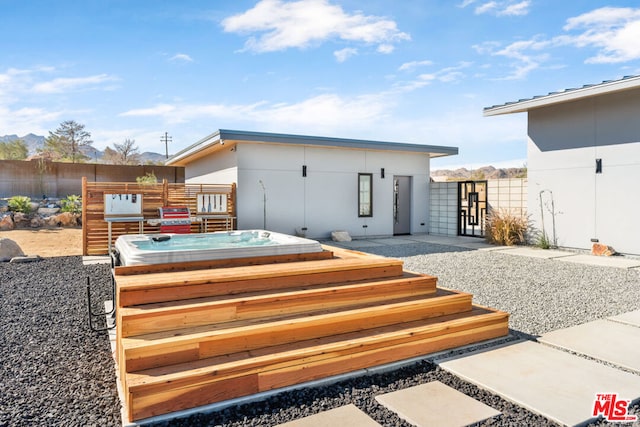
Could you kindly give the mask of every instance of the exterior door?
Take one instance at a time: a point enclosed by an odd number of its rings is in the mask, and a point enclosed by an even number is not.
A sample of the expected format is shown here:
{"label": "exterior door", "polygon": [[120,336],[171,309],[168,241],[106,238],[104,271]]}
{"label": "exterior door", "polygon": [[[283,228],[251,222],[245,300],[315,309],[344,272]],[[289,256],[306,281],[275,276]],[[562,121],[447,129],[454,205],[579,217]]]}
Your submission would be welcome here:
{"label": "exterior door", "polygon": [[394,224],[393,231],[394,235],[411,234],[411,188],[412,178],[408,176],[394,176],[393,197],[393,218]]}

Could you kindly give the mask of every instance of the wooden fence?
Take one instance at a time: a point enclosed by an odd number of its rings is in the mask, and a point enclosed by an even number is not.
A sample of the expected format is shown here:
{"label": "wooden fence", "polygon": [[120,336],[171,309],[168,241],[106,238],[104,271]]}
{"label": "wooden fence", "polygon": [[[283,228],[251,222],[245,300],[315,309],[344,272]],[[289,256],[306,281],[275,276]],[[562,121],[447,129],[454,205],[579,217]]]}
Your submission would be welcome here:
{"label": "wooden fence", "polygon": [[[150,225],[148,220],[159,219],[159,212],[158,208],[166,206],[188,206],[193,216],[197,213],[198,207],[197,195],[205,194],[226,195],[226,211],[215,215],[207,215],[207,221],[193,221],[191,225],[191,232],[210,232],[236,228],[236,185],[196,184],[170,183],[165,180],[161,183],[155,184],[141,184],[129,182],[88,182],[84,176],[82,182],[82,200],[83,204],[82,219],[83,255],[100,255],[107,254],[109,245],[108,232],[109,223],[105,219],[105,194],[133,194],[142,196],[142,212],[143,230],[145,234],[160,233],[160,225]],[[139,234],[139,220],[111,222],[112,245],[121,234]]]}

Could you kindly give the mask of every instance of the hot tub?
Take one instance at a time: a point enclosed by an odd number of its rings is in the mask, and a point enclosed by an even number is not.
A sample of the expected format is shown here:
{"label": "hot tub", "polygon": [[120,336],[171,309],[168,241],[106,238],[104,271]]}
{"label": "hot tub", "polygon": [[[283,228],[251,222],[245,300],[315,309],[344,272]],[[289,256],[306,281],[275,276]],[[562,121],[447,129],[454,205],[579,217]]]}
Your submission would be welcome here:
{"label": "hot tub", "polygon": [[115,244],[115,249],[119,253],[120,265],[127,266],[145,264],[158,264],[179,262],[251,257],[305,253],[321,252],[322,248],[319,242],[312,240],[264,230],[247,230],[245,231],[230,231],[196,234],[148,234],[126,235],[118,237]]}

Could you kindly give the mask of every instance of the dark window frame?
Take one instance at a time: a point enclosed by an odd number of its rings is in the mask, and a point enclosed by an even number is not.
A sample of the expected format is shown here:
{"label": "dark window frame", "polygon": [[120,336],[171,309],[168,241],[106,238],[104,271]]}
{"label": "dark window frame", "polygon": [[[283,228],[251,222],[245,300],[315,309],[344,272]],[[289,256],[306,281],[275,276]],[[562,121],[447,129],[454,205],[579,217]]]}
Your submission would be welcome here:
{"label": "dark window frame", "polygon": [[[358,217],[373,217],[373,173],[358,173]],[[365,193],[367,190],[363,190],[361,187],[364,178],[368,182],[368,196]],[[364,201],[368,198],[368,201],[366,202]],[[366,205],[368,205],[368,209],[366,209]]]}

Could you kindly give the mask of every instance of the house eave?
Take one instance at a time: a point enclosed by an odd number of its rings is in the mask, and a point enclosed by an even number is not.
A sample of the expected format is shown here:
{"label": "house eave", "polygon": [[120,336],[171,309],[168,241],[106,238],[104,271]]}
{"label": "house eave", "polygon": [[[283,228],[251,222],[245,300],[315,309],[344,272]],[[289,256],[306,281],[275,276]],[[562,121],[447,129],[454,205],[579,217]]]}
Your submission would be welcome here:
{"label": "house eave", "polygon": [[594,85],[588,85],[575,89],[568,89],[563,91],[550,93],[550,94],[503,104],[484,108],[483,112],[483,116],[493,116],[525,112],[534,109],[548,106],[556,104],[570,102],[612,93],[634,89],[640,87],[640,76],[634,76],[612,81],[606,81],[602,83]]}
{"label": "house eave", "polygon": [[205,155],[210,154],[226,146],[243,143],[259,143],[289,145],[299,145],[362,150],[409,152],[426,154],[430,157],[440,157],[458,154],[458,148],[454,147],[427,145],[393,142],[388,142],[325,137],[257,132],[230,130],[220,129],[179,152],[166,161],[166,165],[183,166],[192,161]]}

